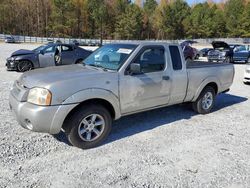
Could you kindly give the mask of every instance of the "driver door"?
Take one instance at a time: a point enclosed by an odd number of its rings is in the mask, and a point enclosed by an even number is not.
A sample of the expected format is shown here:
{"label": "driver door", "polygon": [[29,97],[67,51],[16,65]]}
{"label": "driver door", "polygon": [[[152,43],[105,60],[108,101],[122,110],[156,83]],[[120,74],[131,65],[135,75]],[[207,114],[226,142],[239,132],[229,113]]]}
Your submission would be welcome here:
{"label": "driver door", "polygon": [[39,61],[40,67],[44,67],[53,66],[55,65],[55,50],[56,46],[50,46],[44,50],[43,53],[40,53],[38,59],[39,57]]}
{"label": "driver door", "polygon": [[132,62],[133,63],[140,64],[141,68],[141,74],[137,74],[133,75],[129,74],[129,67],[125,74],[120,76],[120,86],[119,84],[120,96],[121,110],[123,114],[127,114],[144,109],[150,108],[167,104],[169,102],[170,96],[171,81],[169,78],[170,73],[170,69],[165,69],[166,66],[165,49],[163,46],[149,46],[141,50],[139,54]]}

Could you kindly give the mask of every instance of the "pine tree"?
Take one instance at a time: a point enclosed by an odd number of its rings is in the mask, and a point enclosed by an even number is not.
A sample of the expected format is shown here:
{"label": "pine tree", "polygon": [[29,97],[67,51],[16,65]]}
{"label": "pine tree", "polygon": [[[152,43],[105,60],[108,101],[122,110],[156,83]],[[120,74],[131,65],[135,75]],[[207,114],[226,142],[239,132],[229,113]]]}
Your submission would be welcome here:
{"label": "pine tree", "polygon": [[133,4],[131,4],[126,8],[125,13],[124,13],[120,16],[116,26],[116,36],[117,38],[126,39],[140,39],[142,24],[142,19],[143,19],[141,10],[137,5]]}

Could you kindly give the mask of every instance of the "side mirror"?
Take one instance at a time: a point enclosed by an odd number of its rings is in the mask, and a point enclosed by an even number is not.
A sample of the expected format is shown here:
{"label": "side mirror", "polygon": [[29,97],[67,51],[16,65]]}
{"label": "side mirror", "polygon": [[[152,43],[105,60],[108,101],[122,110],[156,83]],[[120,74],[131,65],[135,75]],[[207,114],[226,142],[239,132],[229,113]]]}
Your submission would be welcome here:
{"label": "side mirror", "polygon": [[42,50],[40,50],[40,54],[44,55],[44,51]]}
{"label": "side mirror", "polygon": [[141,74],[142,72],[141,73],[141,68],[140,64],[136,63],[132,63],[131,65],[130,63],[130,73],[133,74]]}

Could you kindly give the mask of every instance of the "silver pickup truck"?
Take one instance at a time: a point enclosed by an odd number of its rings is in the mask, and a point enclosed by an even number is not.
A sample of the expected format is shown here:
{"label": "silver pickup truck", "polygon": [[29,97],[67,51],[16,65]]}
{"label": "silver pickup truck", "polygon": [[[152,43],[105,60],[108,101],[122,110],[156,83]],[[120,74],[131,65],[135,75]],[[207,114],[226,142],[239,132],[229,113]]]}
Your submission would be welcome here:
{"label": "silver pickup truck", "polygon": [[94,147],[98,145],[107,137],[111,130],[112,121],[124,116],[131,114],[180,103],[191,102],[194,110],[198,113],[203,114],[209,113],[214,105],[216,95],[220,93],[228,91],[233,81],[234,75],[234,68],[232,64],[222,63],[193,62],[186,64],[180,45],[157,42],[139,42],[137,43],[122,43],[105,45],[97,50],[92,54],[81,64],[57,67],[46,68],[27,72],[22,75],[14,84],[11,90],[9,102],[12,109],[20,125],[27,129],[34,131],[56,134],[63,130],[67,136],[71,144],[84,149]]}

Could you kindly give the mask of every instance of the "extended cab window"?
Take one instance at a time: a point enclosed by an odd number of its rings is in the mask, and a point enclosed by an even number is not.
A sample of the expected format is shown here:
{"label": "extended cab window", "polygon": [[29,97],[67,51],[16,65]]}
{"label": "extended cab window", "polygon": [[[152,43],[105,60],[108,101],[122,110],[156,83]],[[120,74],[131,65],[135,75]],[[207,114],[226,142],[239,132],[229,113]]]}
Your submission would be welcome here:
{"label": "extended cab window", "polygon": [[245,50],[247,50],[245,46],[238,46],[236,47],[235,48],[235,52],[247,51]]}
{"label": "extended cab window", "polygon": [[161,71],[164,69],[165,65],[164,48],[165,47],[151,47],[143,50],[137,57],[134,62],[135,63],[137,63],[141,65],[141,70],[143,73],[147,73]]}
{"label": "extended cab window", "polygon": [[169,46],[170,53],[173,67],[174,70],[181,70],[182,68],[182,62],[179,50],[180,49],[176,46]]}

